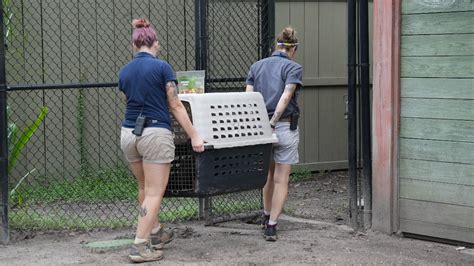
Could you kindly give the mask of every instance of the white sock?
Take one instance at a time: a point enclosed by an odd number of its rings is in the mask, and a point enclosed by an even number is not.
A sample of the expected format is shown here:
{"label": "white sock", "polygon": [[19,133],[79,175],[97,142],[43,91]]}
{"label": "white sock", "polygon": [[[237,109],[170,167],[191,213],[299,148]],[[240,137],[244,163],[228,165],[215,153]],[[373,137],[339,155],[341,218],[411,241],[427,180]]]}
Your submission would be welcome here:
{"label": "white sock", "polygon": [[159,232],[161,225],[162,224],[158,224],[157,227],[153,228],[151,232],[153,234],[157,234],[155,233]]}
{"label": "white sock", "polygon": [[263,211],[264,215],[268,216],[269,214],[270,216],[270,211],[265,210]]}
{"label": "white sock", "polygon": [[134,241],[134,244],[140,244],[148,241],[148,239],[141,239],[136,237]]}
{"label": "white sock", "polygon": [[269,219],[268,225],[276,225],[277,223],[277,222],[270,220]]}

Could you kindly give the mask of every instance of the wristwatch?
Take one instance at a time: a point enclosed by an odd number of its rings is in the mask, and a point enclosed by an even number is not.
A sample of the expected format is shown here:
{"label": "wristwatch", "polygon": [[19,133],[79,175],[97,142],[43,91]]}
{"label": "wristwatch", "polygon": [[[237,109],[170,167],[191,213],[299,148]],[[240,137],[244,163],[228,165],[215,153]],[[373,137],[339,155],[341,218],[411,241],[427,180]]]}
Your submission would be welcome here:
{"label": "wristwatch", "polygon": [[270,127],[273,129],[275,129],[276,125],[270,123]]}

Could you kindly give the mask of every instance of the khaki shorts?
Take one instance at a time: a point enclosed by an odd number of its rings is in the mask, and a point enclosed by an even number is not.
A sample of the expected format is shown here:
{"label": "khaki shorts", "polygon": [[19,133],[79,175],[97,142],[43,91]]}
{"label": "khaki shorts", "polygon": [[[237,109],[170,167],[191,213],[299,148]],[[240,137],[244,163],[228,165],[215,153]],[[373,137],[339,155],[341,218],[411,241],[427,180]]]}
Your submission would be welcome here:
{"label": "khaki shorts", "polygon": [[148,127],[144,129],[142,136],[137,136],[132,133],[133,128],[126,128],[122,127],[121,134],[121,148],[124,153],[125,157],[128,162],[137,162],[142,161],[146,163],[169,163],[173,161],[175,156],[175,149],[173,133],[169,129],[154,127]]}
{"label": "khaki shorts", "polygon": [[273,144],[272,158],[275,163],[286,164],[295,164],[299,162],[298,146],[299,144],[299,133],[298,129],[293,131],[290,130],[290,122],[278,122],[275,128],[275,132],[278,138],[278,143]]}

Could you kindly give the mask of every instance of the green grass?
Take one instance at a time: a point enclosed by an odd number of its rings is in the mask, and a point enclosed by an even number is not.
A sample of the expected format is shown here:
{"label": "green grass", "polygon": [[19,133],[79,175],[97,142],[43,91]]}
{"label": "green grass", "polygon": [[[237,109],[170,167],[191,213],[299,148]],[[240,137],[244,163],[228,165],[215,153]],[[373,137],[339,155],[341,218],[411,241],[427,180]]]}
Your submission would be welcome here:
{"label": "green grass", "polygon": [[27,204],[50,203],[61,201],[62,202],[84,202],[88,203],[97,202],[121,200],[136,200],[137,196],[137,183],[134,177],[130,175],[127,169],[123,168],[117,168],[115,169],[102,170],[95,172],[91,172],[84,175],[72,178],[54,178],[43,177],[29,184],[22,184],[18,189],[17,193],[12,196],[11,201],[13,206],[21,206]]}
{"label": "green grass", "polygon": [[312,176],[312,175],[311,171],[305,168],[299,167],[300,168],[295,168],[291,174],[290,175],[289,181],[292,182],[297,182],[306,180],[311,178]]}
{"label": "green grass", "polygon": [[[137,221],[138,213],[135,209],[138,191],[136,180],[125,167],[96,171],[88,171],[82,175],[74,177],[63,177],[59,180],[49,177],[39,177],[21,184],[16,192],[10,199],[9,221],[12,229],[27,230],[88,230],[96,228],[120,228],[134,226]],[[180,198],[170,197],[163,200],[160,220],[165,222],[183,220],[197,219],[199,215],[199,208],[197,200],[192,198]],[[213,210],[214,215],[233,213],[249,210],[261,209],[260,202],[248,200],[249,196],[244,195],[233,195],[233,199],[225,195],[213,198]]]}

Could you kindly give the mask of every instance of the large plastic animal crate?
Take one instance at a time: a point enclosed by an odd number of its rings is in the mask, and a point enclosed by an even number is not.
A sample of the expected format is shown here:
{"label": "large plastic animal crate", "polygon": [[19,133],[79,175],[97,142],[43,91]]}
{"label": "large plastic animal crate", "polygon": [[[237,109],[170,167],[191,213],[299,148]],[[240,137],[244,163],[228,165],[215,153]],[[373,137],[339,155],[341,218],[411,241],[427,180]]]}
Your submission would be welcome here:
{"label": "large plastic animal crate", "polygon": [[177,121],[173,119],[173,128],[175,136],[176,153],[175,159],[172,163],[171,173],[166,192],[167,196],[209,196],[240,191],[262,188],[265,184],[269,166],[272,145],[277,139],[270,126],[268,116],[262,96],[258,93],[210,93],[206,94],[191,94],[179,95],[196,129],[207,143],[205,152],[199,153],[193,152],[189,139]]}

